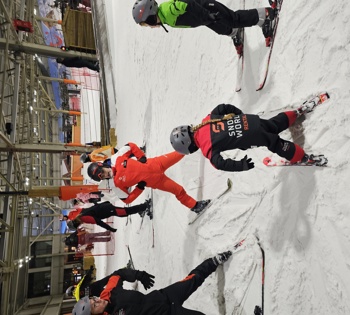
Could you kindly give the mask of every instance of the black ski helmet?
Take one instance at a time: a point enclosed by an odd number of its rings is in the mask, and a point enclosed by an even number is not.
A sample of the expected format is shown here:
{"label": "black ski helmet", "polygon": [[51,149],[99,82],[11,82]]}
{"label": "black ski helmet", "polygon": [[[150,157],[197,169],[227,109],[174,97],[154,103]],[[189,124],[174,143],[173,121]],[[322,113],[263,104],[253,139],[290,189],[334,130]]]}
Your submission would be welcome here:
{"label": "black ski helmet", "polygon": [[64,239],[64,241],[65,245],[69,246],[73,246],[75,247],[79,245],[79,241],[78,237],[77,232],[75,232],[71,234]]}
{"label": "black ski helmet", "polygon": [[84,163],[91,162],[90,158],[88,154],[89,153],[83,153],[82,155],[81,153],[80,159],[81,163]]}
{"label": "black ski helmet", "polygon": [[195,144],[193,140],[193,134],[192,136],[191,126],[187,125],[183,125],[173,129],[170,135],[170,141],[175,151],[179,152],[179,153],[187,155],[192,153],[198,150],[198,148]]}
{"label": "black ski helmet", "polygon": [[110,168],[109,166],[104,164],[105,163],[98,162],[94,162],[89,165],[87,172],[89,177],[94,180],[99,182],[100,181],[102,180],[101,176],[102,170],[103,172],[103,167],[107,167]]}
{"label": "black ski helmet", "polygon": [[156,16],[158,11],[158,5],[156,1],[154,0],[137,0],[134,5],[132,10],[132,14],[134,19],[137,24],[144,22],[151,16]]}

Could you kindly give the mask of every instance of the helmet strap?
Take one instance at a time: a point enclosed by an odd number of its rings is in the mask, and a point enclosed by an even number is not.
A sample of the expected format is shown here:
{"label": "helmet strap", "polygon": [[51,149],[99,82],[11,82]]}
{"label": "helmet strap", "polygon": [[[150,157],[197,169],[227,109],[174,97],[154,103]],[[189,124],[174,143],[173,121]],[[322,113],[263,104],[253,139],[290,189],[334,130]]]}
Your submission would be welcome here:
{"label": "helmet strap", "polygon": [[159,24],[161,25],[164,30],[168,33],[168,31],[163,24],[163,23],[160,22]]}

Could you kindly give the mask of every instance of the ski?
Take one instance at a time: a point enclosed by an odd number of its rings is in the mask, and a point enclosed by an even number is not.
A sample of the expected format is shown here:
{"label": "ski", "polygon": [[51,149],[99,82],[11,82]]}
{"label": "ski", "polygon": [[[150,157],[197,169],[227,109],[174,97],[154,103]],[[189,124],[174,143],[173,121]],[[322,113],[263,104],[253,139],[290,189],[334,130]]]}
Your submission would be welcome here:
{"label": "ski", "polygon": [[234,253],[239,251],[240,250],[245,248],[246,242],[245,243],[246,239],[243,239],[237,243],[233,246],[232,251]]}
{"label": "ski", "polygon": [[187,224],[191,225],[192,224],[201,216],[219,199],[229,191],[232,187],[232,183],[231,179],[228,178],[227,181],[227,186],[218,196],[211,200],[209,204],[198,214]]}
{"label": "ski", "polygon": [[153,189],[151,189],[151,204],[150,213],[149,217],[150,215],[150,220],[152,220],[151,224],[152,226],[152,247],[153,249],[155,245],[155,241],[154,224],[153,216],[154,212],[153,193]]}
{"label": "ski", "polygon": [[[329,93],[327,92],[322,92],[317,94],[311,95],[309,99],[303,102],[302,106],[301,104],[295,105],[297,104],[283,106],[279,108],[269,111],[261,111],[256,114],[256,115],[261,116],[266,114],[275,115],[280,112],[290,110],[298,110],[304,105],[307,103],[313,103],[313,109],[327,101],[330,97]],[[293,127],[292,125],[290,128]]]}
{"label": "ski", "polygon": [[[244,66],[244,41],[245,33],[244,28],[240,28],[242,29],[238,29],[240,41],[241,41],[241,44],[239,48],[235,47],[238,55],[237,68],[237,74],[235,91],[237,92],[241,91],[242,86],[242,82]],[[240,7],[243,11],[245,8],[245,0],[241,0],[240,3]]]}
{"label": "ski", "polygon": [[237,68],[237,74],[235,91],[237,92],[241,91],[242,86],[242,82],[244,66],[244,36],[245,36],[244,32],[244,28],[242,28],[241,33],[241,39],[242,43],[241,52],[242,53],[238,54]]}
{"label": "ski", "polygon": [[262,278],[261,284],[262,288],[261,286],[262,297],[261,306],[257,305],[255,307],[254,311],[254,315],[264,315],[264,293],[265,275],[265,252],[261,244],[260,240],[258,236],[256,236],[257,242],[259,247],[261,251],[262,262],[261,263],[261,280]]}
{"label": "ski", "polygon": [[310,159],[306,162],[301,162],[291,163],[290,161],[283,159],[273,159],[270,157],[265,157],[263,160],[264,165],[265,165],[269,167],[282,166],[311,166],[326,167],[328,162],[328,159],[323,155],[310,155],[311,159]]}
{"label": "ski", "polygon": [[265,62],[264,60],[265,65],[263,65],[264,69],[260,82],[259,87],[255,90],[258,91],[262,90],[266,82],[268,74],[271,57],[274,45],[277,29],[278,27],[280,11],[282,6],[283,0],[269,0],[271,7],[276,9],[277,10],[277,14],[274,20],[273,35],[272,37],[266,38],[266,46],[267,46],[269,50],[267,54],[267,58]]}

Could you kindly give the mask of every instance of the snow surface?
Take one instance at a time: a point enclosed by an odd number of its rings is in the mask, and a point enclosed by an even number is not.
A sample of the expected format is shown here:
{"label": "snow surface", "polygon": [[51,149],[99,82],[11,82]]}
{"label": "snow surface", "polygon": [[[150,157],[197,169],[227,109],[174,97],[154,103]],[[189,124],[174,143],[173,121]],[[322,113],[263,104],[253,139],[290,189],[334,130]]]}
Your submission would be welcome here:
{"label": "snow surface", "polygon": [[[227,178],[232,178],[234,188],[192,225],[187,225],[193,215],[171,195],[158,190],[154,191],[154,222],[146,219],[140,231],[140,219],[137,215],[131,217],[132,222],[126,225],[126,219],[116,219],[116,252],[114,256],[98,258],[97,265],[99,278],[125,265],[128,260],[127,245],[129,245],[136,268],[156,275],[155,289],[159,289],[185,277],[189,271],[203,260],[231,247],[234,243],[247,236],[250,240],[249,246],[239,252],[205,282],[184,306],[209,314],[253,314],[254,306],[261,303],[260,278],[261,255],[258,246],[252,242],[254,233],[258,234],[266,251],[265,314],[350,314],[350,237],[349,204],[350,106],[350,8],[348,0],[330,1],[309,0],[297,5],[295,1],[284,1],[268,79],[264,89],[258,93],[259,59],[264,51],[264,39],[258,27],[246,28],[245,65],[241,92],[235,94],[237,57],[230,38],[216,34],[205,27],[193,29],[169,29],[168,35],[163,29],[143,28],[135,24],[131,15],[133,1],[104,0],[112,50],[115,81],[117,117],[111,117],[112,125],[116,128],[119,147],[128,142],[147,143],[147,156],[152,157],[173,151],[168,138],[173,127],[184,124],[197,124],[219,103],[232,103],[247,113],[261,113],[265,119],[290,106],[296,106],[314,93],[328,91],[332,99],[299,122],[293,133],[286,131],[281,135],[303,146],[308,153],[323,153],[330,159],[328,168],[306,167],[265,167],[261,161],[271,153],[265,148],[225,152],[225,156],[240,159],[246,154],[254,160],[256,167],[248,172],[232,173],[215,170],[199,152],[185,158],[166,172],[169,176],[184,186],[188,193],[198,199],[213,198],[223,189]],[[246,9],[267,6],[268,1],[246,0]],[[234,10],[240,9],[240,1],[224,0],[223,3]],[[148,196],[146,191],[133,204],[141,203]],[[152,222],[154,227],[155,245],[152,249]]]}

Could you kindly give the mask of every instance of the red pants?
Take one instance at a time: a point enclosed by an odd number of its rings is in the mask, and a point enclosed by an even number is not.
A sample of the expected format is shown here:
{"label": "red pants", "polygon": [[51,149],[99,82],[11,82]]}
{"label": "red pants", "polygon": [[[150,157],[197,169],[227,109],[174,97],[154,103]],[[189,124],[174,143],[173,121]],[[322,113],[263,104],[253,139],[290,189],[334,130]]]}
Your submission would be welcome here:
{"label": "red pants", "polygon": [[193,208],[196,204],[196,200],[189,196],[186,192],[183,187],[165,175],[164,173],[167,169],[175,164],[181,160],[185,156],[177,152],[173,152],[157,157],[147,159],[151,163],[156,163],[160,166],[162,173],[158,176],[152,178],[152,182],[147,181],[147,186],[153,188],[172,193],[182,204],[189,208]]}

